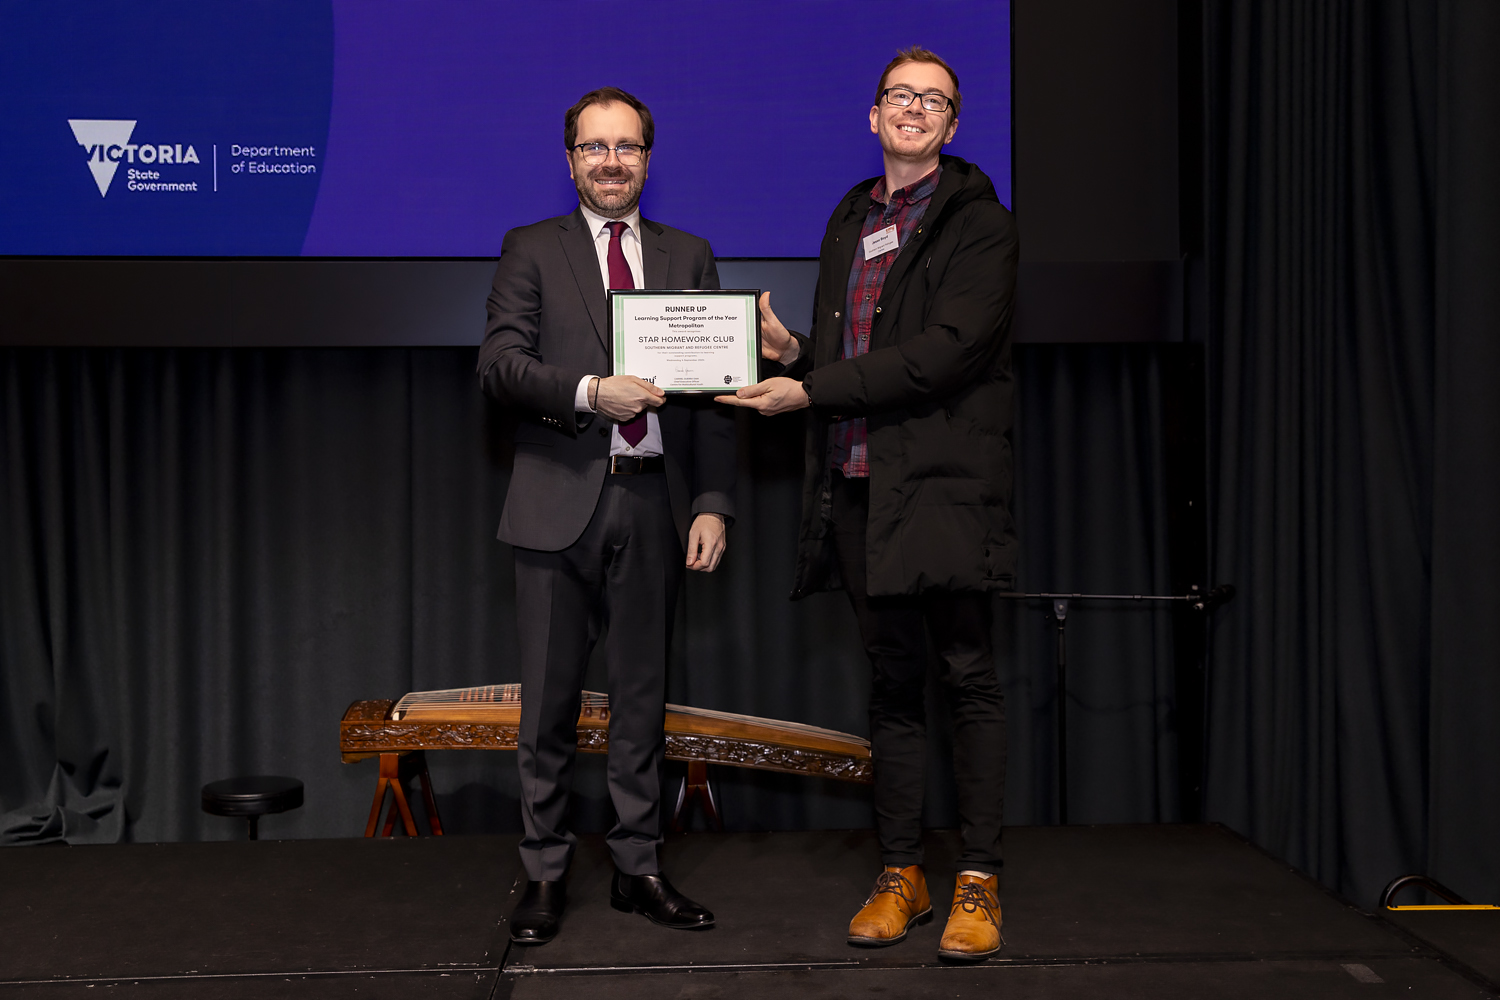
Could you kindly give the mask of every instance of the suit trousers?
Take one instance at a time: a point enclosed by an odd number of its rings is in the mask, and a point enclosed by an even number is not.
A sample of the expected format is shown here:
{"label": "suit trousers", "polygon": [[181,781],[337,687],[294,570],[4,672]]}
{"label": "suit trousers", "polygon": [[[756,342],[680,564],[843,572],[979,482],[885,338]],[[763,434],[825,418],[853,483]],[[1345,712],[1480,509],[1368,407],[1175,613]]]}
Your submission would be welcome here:
{"label": "suit trousers", "polygon": [[884,864],[904,867],[923,863],[922,818],[926,773],[925,754],[927,742],[925,696],[930,633],[932,650],[947,697],[953,726],[954,764],[962,842],[959,868],[997,873],[1001,865],[1001,829],[1007,745],[1004,699],[994,664],[991,601],[989,593],[931,591],[915,596],[869,597],[866,586],[866,532],[869,504],[868,478],[846,478],[836,469],[832,473],[832,530],[840,568],[873,672],[870,715],[877,834]]}
{"label": "suit trousers", "polygon": [[517,755],[524,831],[519,850],[530,880],[557,880],[564,876],[577,843],[568,816],[577,746],[577,723],[586,668],[601,631],[605,633],[609,718],[608,788],[617,818],[606,839],[616,865],[627,875],[659,872],[658,849],[661,839],[660,785],[667,663],[678,589],[684,572],[682,547],[672,518],[665,474],[607,475],[592,519],[575,543],[560,552],[515,549],[518,631],[521,663],[522,705]]}

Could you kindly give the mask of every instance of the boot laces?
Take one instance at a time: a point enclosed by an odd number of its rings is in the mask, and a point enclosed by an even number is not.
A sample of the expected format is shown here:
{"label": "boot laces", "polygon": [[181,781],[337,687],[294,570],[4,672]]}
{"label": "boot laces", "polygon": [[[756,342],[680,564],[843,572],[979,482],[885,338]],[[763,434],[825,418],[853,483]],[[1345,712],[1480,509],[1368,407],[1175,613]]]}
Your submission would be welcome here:
{"label": "boot laces", "polygon": [[883,871],[877,878],[874,889],[866,903],[867,905],[882,893],[889,893],[894,894],[910,904],[915,905],[916,901],[915,887],[911,881],[899,871]]}
{"label": "boot laces", "polygon": [[996,923],[995,911],[998,907],[998,901],[981,882],[970,882],[958,886],[954,903],[955,909],[960,907],[970,915],[980,911],[989,922]]}

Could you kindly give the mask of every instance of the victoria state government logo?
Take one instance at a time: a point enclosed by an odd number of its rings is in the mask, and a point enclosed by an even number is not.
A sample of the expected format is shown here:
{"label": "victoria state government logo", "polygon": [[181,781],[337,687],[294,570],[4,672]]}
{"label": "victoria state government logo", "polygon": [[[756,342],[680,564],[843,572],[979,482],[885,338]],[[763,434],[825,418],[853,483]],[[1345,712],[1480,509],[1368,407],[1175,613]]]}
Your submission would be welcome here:
{"label": "victoria state government logo", "polygon": [[76,142],[86,151],[88,167],[102,197],[106,196],[122,161],[127,165],[129,190],[146,191],[182,191],[193,192],[199,190],[197,181],[164,181],[159,167],[165,165],[200,164],[198,155],[192,144],[148,144],[131,142],[138,121],[132,120],[69,119]]}

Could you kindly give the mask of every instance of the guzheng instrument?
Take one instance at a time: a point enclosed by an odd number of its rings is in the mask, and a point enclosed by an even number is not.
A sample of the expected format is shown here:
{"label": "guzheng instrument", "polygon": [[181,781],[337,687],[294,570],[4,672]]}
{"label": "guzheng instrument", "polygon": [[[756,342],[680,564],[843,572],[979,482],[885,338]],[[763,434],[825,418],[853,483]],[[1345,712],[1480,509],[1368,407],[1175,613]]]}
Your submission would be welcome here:
{"label": "guzheng instrument", "polygon": [[[667,704],[664,728],[666,758],[675,760],[710,763],[868,783],[872,780],[869,742],[858,736],[803,724],[678,705]],[[518,683],[409,693],[397,701],[361,701],[351,704],[341,723],[341,753],[348,763],[375,755],[432,749],[516,749],[522,696]],[[578,750],[605,754],[608,748],[609,701],[606,694],[584,691],[578,725]]]}

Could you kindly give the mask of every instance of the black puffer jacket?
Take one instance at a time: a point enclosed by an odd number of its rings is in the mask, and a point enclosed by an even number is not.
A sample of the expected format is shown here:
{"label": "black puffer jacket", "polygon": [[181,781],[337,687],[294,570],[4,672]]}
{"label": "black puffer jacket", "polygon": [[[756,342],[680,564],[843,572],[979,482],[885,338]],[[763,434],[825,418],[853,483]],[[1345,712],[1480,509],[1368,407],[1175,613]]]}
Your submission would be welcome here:
{"label": "black puffer jacket", "polygon": [[849,190],[830,218],[822,244],[812,333],[801,341],[801,355],[785,374],[803,378],[813,404],[808,416],[804,495],[793,598],[841,585],[828,522],[829,426],[837,416],[863,416],[867,419],[870,472],[870,510],[867,539],[867,584],[870,595],[914,594],[930,590],[1005,590],[1014,587],[1016,540],[1011,516],[1013,389],[1010,361],[1010,336],[1018,247],[1012,215],[999,201],[991,180],[975,165],[943,155],[940,181],[919,227],[903,247],[882,289],[867,355],[838,361],[848,280],[876,177]]}

